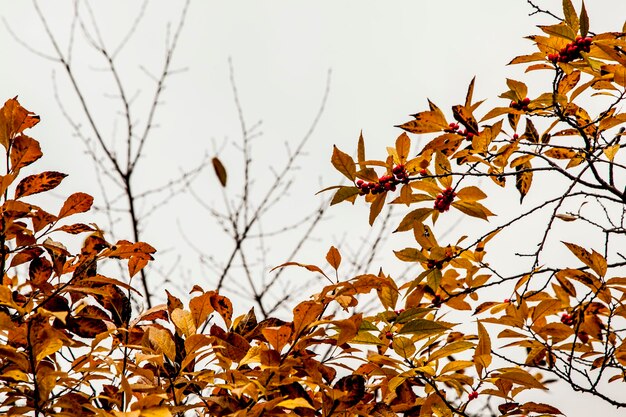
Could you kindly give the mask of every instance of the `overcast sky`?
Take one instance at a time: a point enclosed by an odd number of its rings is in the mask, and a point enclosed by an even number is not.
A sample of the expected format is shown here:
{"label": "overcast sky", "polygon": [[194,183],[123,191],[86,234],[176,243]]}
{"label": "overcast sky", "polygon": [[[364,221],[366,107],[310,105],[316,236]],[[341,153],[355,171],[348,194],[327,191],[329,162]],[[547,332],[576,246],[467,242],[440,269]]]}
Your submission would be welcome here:
{"label": "overcast sky", "polygon": [[[239,157],[231,145],[221,148],[223,141],[238,140],[240,132],[230,81],[228,62],[231,58],[242,108],[249,125],[261,119],[263,136],[255,142],[253,158],[258,168],[258,185],[271,174],[265,169],[285,157],[283,142],[294,142],[306,133],[319,107],[331,70],[329,97],[321,119],[297,171],[292,175],[298,185],[281,211],[272,218],[278,223],[296,219],[304,207],[315,207],[321,199],[313,193],[340,180],[329,163],[333,143],[351,153],[362,129],[370,156],[381,157],[400,131],[392,126],[408,120],[407,115],[425,109],[427,97],[443,108],[463,101],[469,80],[477,76],[475,98],[495,97],[505,89],[505,77],[521,79],[524,69],[505,66],[516,55],[532,51],[532,44],[522,37],[536,32],[534,25],[552,23],[546,16],[528,16],[531,9],[523,0],[351,1],[196,1],[191,2],[172,67],[180,71],[169,79],[157,115],[159,127],[147,149],[140,185],[152,186],[177,175],[180,170],[199,162],[205,153],[213,155],[216,145],[229,173],[235,175]],[[42,115],[42,124],[30,133],[42,143],[45,158],[40,167],[70,173],[59,192],[64,195],[81,190],[97,195],[98,189],[84,146],[74,135],[54,99],[53,71],[61,101],[82,125],[86,126],[67,78],[58,64],[34,54],[14,39],[5,27],[0,33],[4,59],[0,69],[0,99],[18,95],[23,106]],[[150,2],[135,33],[116,59],[124,83],[135,98],[136,118],[141,124],[147,116],[142,110],[151,98],[151,82],[141,67],[158,72],[162,64],[168,23],[175,25],[183,5],[182,1]],[[182,235],[188,236],[196,245],[220,256],[224,249],[220,235],[210,228],[206,213],[187,195],[157,211],[146,226],[145,239],[172,257],[190,251]],[[110,141],[124,131],[117,100],[111,97],[114,85],[110,73],[102,71],[103,62],[85,42],[81,32],[77,31],[73,59],[78,81]],[[367,228],[366,211],[344,207],[331,210],[332,217],[316,235],[317,247],[298,256],[301,262],[322,262],[326,247],[339,241],[359,238],[359,230]],[[1,15],[21,42],[45,55],[55,54],[30,1],[1,1]],[[134,20],[143,3],[122,0],[91,3],[106,46],[115,49]],[[592,31],[620,30],[626,15],[626,1],[604,0],[587,2]],[[67,47],[73,5],[71,1],[54,0],[40,2],[54,35]],[[220,200],[220,188],[210,170],[194,186],[209,201]],[[578,399],[568,399],[561,409],[569,415],[581,415]],[[267,261],[274,265],[288,260],[278,246]],[[536,1],[544,7],[559,13],[560,0]],[[194,266],[186,266],[190,278],[198,271]]]}

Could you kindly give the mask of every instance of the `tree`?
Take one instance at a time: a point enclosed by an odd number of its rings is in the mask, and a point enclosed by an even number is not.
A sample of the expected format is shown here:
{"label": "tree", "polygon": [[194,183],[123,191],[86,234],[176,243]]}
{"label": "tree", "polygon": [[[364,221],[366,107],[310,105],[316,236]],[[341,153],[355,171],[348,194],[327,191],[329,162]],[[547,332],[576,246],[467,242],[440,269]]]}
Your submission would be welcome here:
{"label": "tree", "polygon": [[[412,233],[416,245],[394,252],[398,260],[419,266],[418,276],[394,279],[383,271],[347,276],[340,251],[331,246],[324,267],[290,261],[276,268],[299,266],[329,281],[320,292],[296,304],[289,322],[272,317],[259,321],[252,310],[235,318],[228,297],[195,285],[187,303],[167,292],[167,303],[134,316],[128,302],[132,279],[151,259],[155,249],[146,243],[122,241],[110,244],[96,227],[82,223],[64,224],[64,218],[87,211],[93,200],[85,193],[71,195],[55,215],[29,202],[32,195],[56,188],[65,175],[49,171],[21,178],[19,170],[41,158],[38,141],[23,134],[40,120],[11,98],[0,111],[0,142],[6,150],[6,172],[0,185],[3,283],[0,287],[0,390],[0,410],[7,415],[169,416],[174,415],[250,416],[296,415],[313,416],[389,416],[560,415],[559,404],[545,404],[532,398],[556,380],[618,408],[626,406],[621,396],[611,396],[606,385],[625,383],[624,301],[625,281],[620,275],[626,261],[620,253],[626,197],[621,150],[626,114],[621,111],[626,85],[625,28],[620,32],[592,33],[584,6],[577,14],[570,0],[563,0],[563,20],[540,28],[545,34],[530,36],[538,51],[512,60],[548,77],[544,91],[533,95],[522,81],[507,80],[506,105],[481,110],[484,102],[475,102],[473,79],[463,104],[453,106],[449,116],[433,103],[398,127],[411,134],[435,134],[425,145],[413,151],[408,133],[400,134],[384,159],[366,159],[364,137],[358,138],[356,160],[335,147],[331,162],[353,185],[337,185],[331,204],[362,201],[370,205],[370,225],[389,204],[409,208],[395,231]],[[472,233],[467,225],[473,218],[482,226],[475,236],[460,236],[456,242],[438,242],[438,229],[453,209],[465,218],[461,233]],[[104,276],[97,267],[111,257],[129,262],[125,278]],[[75,255],[53,238],[57,233],[88,235]],[[489,210],[496,197],[511,198],[513,185],[518,212]],[[585,228],[583,239],[559,242],[570,227]],[[526,254],[516,226],[521,224],[535,246]],[[360,310],[364,299],[376,304],[372,314]],[[499,242],[510,230],[518,234],[516,239]],[[550,251],[559,244],[568,256]],[[547,222],[537,228],[538,220],[545,211]]]}

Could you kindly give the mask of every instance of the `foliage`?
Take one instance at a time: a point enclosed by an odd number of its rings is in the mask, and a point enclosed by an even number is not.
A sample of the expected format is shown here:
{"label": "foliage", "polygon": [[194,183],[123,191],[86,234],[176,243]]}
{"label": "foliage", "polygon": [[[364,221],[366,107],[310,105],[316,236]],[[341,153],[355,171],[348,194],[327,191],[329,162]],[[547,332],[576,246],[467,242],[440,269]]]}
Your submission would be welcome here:
{"label": "foliage", "polygon": [[[6,173],[0,182],[2,217],[0,233],[4,277],[0,291],[0,411],[7,415],[169,416],[174,415],[249,416],[297,415],[310,416],[468,416],[483,412],[501,415],[559,415],[558,407],[521,399],[543,389],[555,378],[621,408],[626,402],[607,393],[605,384],[625,382],[626,348],[624,337],[626,280],[619,273],[626,263],[619,252],[626,197],[620,153],[626,114],[620,111],[626,85],[625,32],[591,33],[584,6],[578,15],[569,0],[564,0],[564,21],[541,29],[545,35],[531,37],[539,51],[511,61],[550,76],[549,89],[531,99],[523,82],[507,79],[508,90],[500,96],[509,104],[482,111],[473,99],[474,80],[470,84],[464,104],[452,107],[453,122],[433,103],[399,127],[412,134],[437,134],[412,157],[410,136],[402,132],[384,160],[367,160],[362,135],[357,144],[357,161],[335,147],[331,163],[354,185],[337,187],[332,203],[363,200],[369,205],[371,225],[387,204],[418,206],[406,213],[395,231],[412,233],[417,245],[394,252],[399,260],[420,265],[423,272],[408,280],[394,279],[383,272],[344,277],[341,252],[332,246],[326,256],[328,267],[289,262],[279,267],[298,266],[325,277],[330,283],[318,293],[296,305],[288,322],[272,317],[258,321],[253,310],[235,318],[229,298],[195,285],[187,304],[167,292],[167,303],[133,315],[129,300],[135,275],[150,261],[155,250],[147,243],[122,241],[111,245],[96,226],[81,223],[65,224],[64,219],[89,210],[93,199],[83,192],[69,196],[56,215],[28,202],[31,195],[55,189],[65,174],[48,172],[22,177],[19,172],[42,156],[38,142],[22,133],[40,120],[12,99],[0,110],[0,141],[6,150]],[[451,212],[489,222],[495,218],[486,200],[505,194],[512,181],[519,195],[521,212],[472,238],[462,238],[453,244],[439,243],[435,231]],[[543,211],[549,212],[536,251],[513,263],[514,273],[501,272],[485,251],[507,230]],[[571,255],[564,267],[543,253],[553,243],[557,221],[567,225],[588,224],[604,238],[598,242],[563,242]],[[119,279],[103,275],[98,266],[108,259],[121,259],[128,263],[128,276]],[[554,184],[555,197],[534,196],[541,201],[532,207],[529,199],[540,175],[544,184]],[[51,236],[88,234],[76,255]],[[356,306],[365,295],[376,300],[375,312],[367,315]],[[512,294],[506,299],[491,299],[490,286]],[[493,191],[479,181],[483,177],[494,182]],[[592,107],[597,99],[603,109]]]}

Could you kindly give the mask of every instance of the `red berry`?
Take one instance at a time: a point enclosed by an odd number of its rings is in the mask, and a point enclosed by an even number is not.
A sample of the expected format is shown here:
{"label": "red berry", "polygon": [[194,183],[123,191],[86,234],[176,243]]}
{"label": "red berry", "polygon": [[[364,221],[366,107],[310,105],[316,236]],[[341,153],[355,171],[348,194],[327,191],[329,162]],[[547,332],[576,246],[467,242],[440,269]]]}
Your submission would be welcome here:
{"label": "red berry", "polygon": [[518,134],[514,134],[513,137],[514,141],[515,140],[519,139],[519,135]]}
{"label": "red berry", "polygon": [[524,101],[522,101],[524,105],[528,105],[529,104],[531,100],[527,97],[522,100]]}
{"label": "red berry", "polygon": [[421,169],[419,172],[420,175],[422,176],[426,176],[427,174],[427,170],[425,169]]}
{"label": "red berry", "polygon": [[391,332],[387,331],[385,334],[386,338],[391,339],[393,338],[393,334]]}
{"label": "red berry", "polygon": [[507,298],[506,300],[505,298],[503,302],[506,303],[510,303],[511,301],[511,300]]}
{"label": "red berry", "polygon": [[478,397],[478,393],[476,391],[472,391],[469,395],[468,397],[469,401],[471,401],[477,398]]}

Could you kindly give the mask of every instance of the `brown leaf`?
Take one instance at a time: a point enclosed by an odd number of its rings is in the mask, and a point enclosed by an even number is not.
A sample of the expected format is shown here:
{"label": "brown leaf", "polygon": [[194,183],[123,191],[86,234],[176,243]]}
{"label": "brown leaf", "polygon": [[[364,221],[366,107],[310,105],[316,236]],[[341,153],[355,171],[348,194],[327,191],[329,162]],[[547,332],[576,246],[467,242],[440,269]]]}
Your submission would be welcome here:
{"label": "brown leaf", "polygon": [[369,220],[369,224],[372,225],[384,206],[385,201],[387,194],[385,191],[384,193],[376,195],[370,207]]}
{"label": "brown leaf", "polygon": [[92,232],[96,231],[91,226],[84,224],[80,223],[76,223],[76,224],[69,225],[65,225],[55,229],[55,231],[62,231],[71,234],[78,234],[86,232]]}
{"label": "brown leaf", "polygon": [[478,335],[479,341],[476,347],[475,354],[473,359],[478,375],[481,376],[484,369],[488,368],[491,363],[492,359],[491,352],[491,342],[489,334],[482,323],[479,321],[477,322],[478,328]]}
{"label": "brown leaf", "polygon": [[314,301],[304,301],[297,305],[293,310],[293,314],[294,318],[293,323],[293,331],[294,337],[300,337],[306,328],[314,322],[317,321],[319,316],[324,309],[323,305]]}
{"label": "brown leaf", "polygon": [[575,256],[589,267],[601,277],[605,275],[607,270],[607,260],[594,250],[591,254],[585,249],[573,243],[563,242],[568,248]]}
{"label": "brown leaf", "polygon": [[290,341],[291,331],[291,327],[288,325],[284,325],[279,327],[266,327],[261,330],[262,334],[268,342],[276,351],[281,352],[282,348]]}
{"label": "brown leaf", "polygon": [[222,318],[227,326],[230,328],[233,311],[233,307],[231,301],[226,297],[213,292],[211,295],[210,301],[211,305],[214,309]]}
{"label": "brown leaf", "polygon": [[338,269],[341,263],[341,255],[337,248],[333,246],[332,245],[326,256],[326,259],[331,266],[336,270]]}
{"label": "brown leaf", "polygon": [[16,187],[14,199],[50,190],[58,186],[67,175],[59,172],[51,171],[40,173],[23,178]]}
{"label": "brown leaf", "polygon": [[222,187],[225,187],[227,182],[227,173],[225,167],[217,157],[213,157],[212,160],[212,164],[216,175]]}
{"label": "brown leaf", "polygon": [[91,207],[93,203],[93,197],[85,193],[80,192],[72,194],[68,197],[56,218],[60,219],[71,215],[88,211]]}
{"label": "brown leaf", "polygon": [[199,296],[192,298],[189,303],[189,308],[193,317],[196,328],[200,328],[202,324],[206,321],[209,316],[214,310],[213,306],[211,304],[210,299],[211,301],[212,292],[208,292]]}
{"label": "brown leaf", "polygon": [[40,120],[39,116],[35,116],[34,113],[27,110],[20,105],[16,96],[15,98],[7,100],[0,111],[0,142],[8,151],[10,142],[15,136],[24,130],[37,124]]}
{"label": "brown leaf", "polygon": [[23,167],[29,165],[37,160],[43,155],[38,141],[25,135],[20,135],[13,140],[10,157],[11,163],[11,170],[15,172]]}
{"label": "brown leaf", "polygon": [[464,106],[458,105],[452,106],[453,114],[454,118],[466,128],[469,133],[478,134],[478,125],[476,120],[469,109]]}
{"label": "brown leaf", "polygon": [[520,204],[528,192],[531,186],[533,176],[533,172],[529,170],[532,168],[530,162],[526,162],[515,167],[516,171],[518,171],[516,175],[516,187],[520,194]]}
{"label": "brown leaf", "polygon": [[331,161],[334,167],[345,176],[352,181],[354,181],[356,177],[356,167],[353,159],[347,154],[338,149],[336,146],[334,146]]}
{"label": "brown leaf", "polygon": [[415,119],[403,124],[395,126],[408,132],[416,134],[439,132],[443,131],[449,127],[444,115],[440,110],[433,110],[417,113],[412,115]]}

